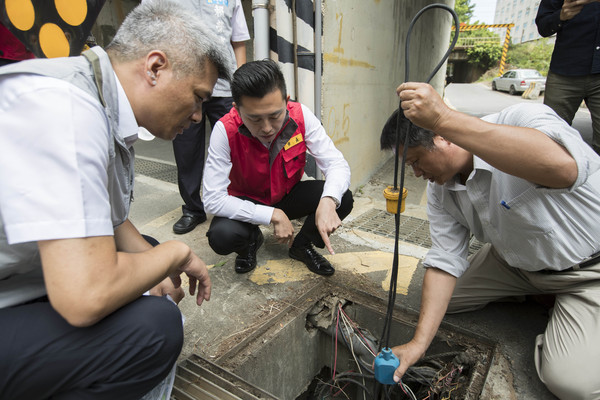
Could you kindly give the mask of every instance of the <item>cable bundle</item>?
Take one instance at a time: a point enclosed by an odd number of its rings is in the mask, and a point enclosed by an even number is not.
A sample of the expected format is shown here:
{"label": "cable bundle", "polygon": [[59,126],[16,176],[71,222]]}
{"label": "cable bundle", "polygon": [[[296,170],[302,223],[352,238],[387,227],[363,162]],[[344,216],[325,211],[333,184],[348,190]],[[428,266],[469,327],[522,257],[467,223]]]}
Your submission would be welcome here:
{"label": "cable bundle", "polygon": [[[391,275],[390,286],[388,293],[388,303],[385,320],[379,347],[378,352],[382,351],[382,345],[389,349],[391,323],[396,296],[399,255],[399,234],[401,201],[398,201],[398,209],[395,215],[395,242],[393,262]],[[409,82],[409,59],[410,37],[414,25],[420,16],[429,9],[437,8],[441,8],[451,13],[454,19],[455,29],[456,33],[450,46],[444,55],[441,60],[427,79],[425,83],[429,83],[449,56],[455,45],[458,39],[458,33],[459,21],[456,12],[451,8],[444,4],[435,3],[425,7],[418,12],[410,23],[407,33],[405,51],[405,82]],[[394,190],[400,191],[397,186],[398,164],[399,159],[398,154],[400,146],[400,127],[401,103],[400,101],[396,131],[395,165],[394,174]],[[406,133],[404,142],[402,160],[406,160],[407,152],[409,146],[410,134],[414,126],[411,122]],[[405,168],[405,164],[403,161],[401,171],[400,188],[404,188]],[[401,387],[404,387],[404,383],[400,382]]]}

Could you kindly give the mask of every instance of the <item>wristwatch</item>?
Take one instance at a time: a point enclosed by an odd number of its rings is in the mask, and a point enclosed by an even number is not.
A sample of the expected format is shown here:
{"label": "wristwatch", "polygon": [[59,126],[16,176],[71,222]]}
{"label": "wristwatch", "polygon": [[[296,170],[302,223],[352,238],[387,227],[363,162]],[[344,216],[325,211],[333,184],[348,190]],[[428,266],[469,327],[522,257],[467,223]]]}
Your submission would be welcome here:
{"label": "wristwatch", "polygon": [[332,196],[324,196],[327,197],[333,200],[336,206],[336,208],[339,208],[340,204],[340,203],[337,199]]}

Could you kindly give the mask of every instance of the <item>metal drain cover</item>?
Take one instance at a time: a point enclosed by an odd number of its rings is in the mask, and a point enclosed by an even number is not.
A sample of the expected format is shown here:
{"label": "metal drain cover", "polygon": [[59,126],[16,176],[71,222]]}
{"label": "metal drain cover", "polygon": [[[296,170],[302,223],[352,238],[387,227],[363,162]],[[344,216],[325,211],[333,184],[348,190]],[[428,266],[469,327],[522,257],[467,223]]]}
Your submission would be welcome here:
{"label": "metal drain cover", "polygon": [[[393,239],[395,238],[395,215],[383,210],[371,209],[349,223],[350,228],[358,229]],[[432,243],[430,235],[429,224],[427,220],[409,216],[401,215],[400,219],[399,234],[399,240],[418,245],[425,248],[430,248]],[[472,237],[470,241],[469,251],[469,255],[473,254],[482,247],[482,243]]]}
{"label": "metal drain cover", "polygon": [[173,165],[149,160],[142,159],[136,156],[135,163],[135,173],[170,183],[177,184],[177,167]]}

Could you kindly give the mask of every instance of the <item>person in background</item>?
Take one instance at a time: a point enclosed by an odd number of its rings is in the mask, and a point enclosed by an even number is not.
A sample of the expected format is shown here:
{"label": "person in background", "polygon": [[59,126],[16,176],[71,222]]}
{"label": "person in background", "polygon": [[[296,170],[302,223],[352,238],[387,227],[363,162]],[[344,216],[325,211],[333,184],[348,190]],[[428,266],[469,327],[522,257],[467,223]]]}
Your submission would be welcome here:
{"label": "person in background", "polygon": [[[276,62],[269,60],[248,62],[235,72],[232,83],[233,107],[214,127],[211,137],[203,182],[206,210],[214,216],[207,234],[210,246],[217,254],[226,255],[234,252],[238,254],[235,263],[235,272],[246,273],[257,267],[256,253],[264,241],[259,225],[273,225],[275,239],[289,247],[289,256],[304,263],[310,271],[322,275],[334,274],[334,267],[312,247],[326,248],[334,254],[329,238],[353,208],[352,193],[348,190],[350,183],[350,169],[341,152],[337,150],[318,119],[306,106],[289,101],[283,75]],[[324,174],[325,180],[302,180],[308,151],[315,158],[317,166]],[[300,231],[295,235],[291,220],[307,216]]]}
{"label": "person in background", "polygon": [[544,104],[549,106],[570,125],[580,105],[584,100],[591,115],[593,132],[592,147],[600,155],[600,0],[541,0],[535,21],[541,36],[546,37],[556,34],[556,39],[545,86]]}
{"label": "person in background", "polygon": [[[213,128],[217,121],[231,109],[232,103],[230,84],[225,80],[219,78],[213,92],[213,96],[204,103],[202,120],[198,123],[192,125],[173,141],[174,154],[177,167],[179,192],[184,202],[182,209],[182,215],[173,226],[173,231],[177,234],[183,234],[192,231],[197,225],[206,221],[206,215],[201,197],[202,178],[205,160],[206,126],[206,118]],[[207,28],[217,35],[219,40],[219,45],[226,49],[229,59],[230,73],[246,62],[246,42],[250,38],[242,6],[241,0],[231,0],[227,2],[202,0],[178,0],[178,3],[190,9],[191,14],[199,17]]]}
{"label": "person in background", "polygon": [[205,26],[175,3],[158,0],[137,5],[126,17],[106,51],[97,46],[76,57],[27,60],[0,68],[0,391],[5,399],[139,399],[165,378],[175,364],[183,343],[182,315],[174,302],[182,298],[180,273],[188,275],[190,295],[195,295],[198,306],[211,297],[211,283],[205,263],[183,242],[168,241],[153,247],[138,231],[128,218],[134,180],[134,144],[140,127],[144,127],[157,137],[170,140],[201,118],[203,101],[209,98],[218,77],[228,78],[226,55]]}
{"label": "person in background", "polygon": [[[422,263],[426,268],[423,282],[420,316],[412,340],[391,349],[401,361],[393,379],[398,382],[409,367],[425,354],[445,314],[477,310],[492,302],[523,295],[555,295],[556,299],[546,330],[535,339],[534,360],[538,375],[552,393],[564,400],[597,398],[600,391],[600,346],[597,341],[600,334],[600,201],[600,157],[584,142],[579,134],[546,105],[532,103],[515,105],[481,119],[450,109],[429,84],[409,82],[398,86],[402,109],[394,112],[383,128],[381,142],[382,149],[395,149],[398,118],[401,142],[398,155],[403,153],[407,129],[410,133],[405,163],[411,166],[416,176],[427,180],[427,210],[433,244]],[[471,234],[485,245],[471,257],[467,258]]]}

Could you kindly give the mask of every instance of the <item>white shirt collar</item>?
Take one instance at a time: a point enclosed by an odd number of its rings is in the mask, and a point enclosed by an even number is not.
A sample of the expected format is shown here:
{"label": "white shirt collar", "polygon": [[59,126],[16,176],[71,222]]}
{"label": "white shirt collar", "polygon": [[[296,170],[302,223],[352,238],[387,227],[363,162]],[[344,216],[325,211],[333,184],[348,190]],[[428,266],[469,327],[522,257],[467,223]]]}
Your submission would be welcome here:
{"label": "white shirt collar", "polygon": [[115,77],[118,95],[119,128],[119,133],[127,145],[127,146],[131,146],[138,138],[144,140],[151,140],[155,137],[142,127],[139,127],[135,118],[131,105],[121,84],[115,72]]}

